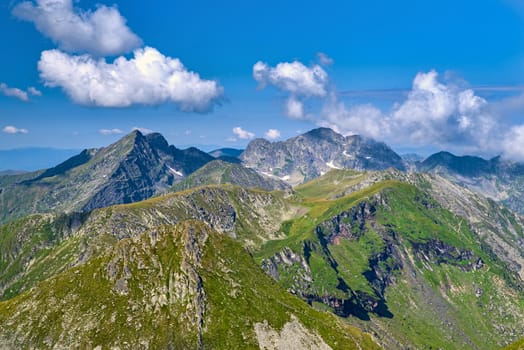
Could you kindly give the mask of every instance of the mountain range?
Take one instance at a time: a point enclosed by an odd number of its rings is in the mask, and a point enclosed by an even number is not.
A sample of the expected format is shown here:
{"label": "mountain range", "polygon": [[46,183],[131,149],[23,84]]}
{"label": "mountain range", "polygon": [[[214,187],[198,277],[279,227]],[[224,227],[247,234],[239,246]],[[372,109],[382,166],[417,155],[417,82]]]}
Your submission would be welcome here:
{"label": "mountain range", "polygon": [[29,173],[0,176],[0,284],[0,343],[8,348],[171,348],[220,349],[243,348],[278,349],[493,349],[511,346],[518,349],[524,330],[524,219],[519,214],[521,165],[498,158],[458,157],[442,151],[422,161],[415,158],[403,159],[385,144],[357,136],[345,137],[323,127],[280,143],[253,139],[244,152],[224,150],[209,154],[195,149],[179,150],[158,134],[141,135],[137,130],[107,148],[86,150],[53,168]]}

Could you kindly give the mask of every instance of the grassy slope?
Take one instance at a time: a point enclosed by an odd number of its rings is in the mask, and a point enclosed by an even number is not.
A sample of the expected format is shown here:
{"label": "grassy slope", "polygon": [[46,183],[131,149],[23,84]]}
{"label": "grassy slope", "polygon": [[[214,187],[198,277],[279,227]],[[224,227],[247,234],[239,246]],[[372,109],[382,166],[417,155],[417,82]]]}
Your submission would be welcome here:
{"label": "grassy slope", "polygon": [[285,190],[290,189],[289,185],[278,179],[265,177],[259,174],[252,169],[246,168],[239,164],[230,163],[220,160],[216,160],[208,163],[173,186],[172,190],[176,192],[196,187],[217,184],[230,184],[247,188],[256,188],[268,191],[277,190]]}
{"label": "grassy slope", "polygon": [[[269,277],[261,271],[240,244],[198,222],[186,222],[174,227],[163,227],[146,233],[135,239],[124,239],[109,253],[93,259],[81,266],[60,274],[42,283],[30,291],[0,304],[0,340],[9,346],[35,346],[39,348],[51,348],[56,345],[86,348],[100,345],[127,348],[165,348],[172,346],[176,348],[196,348],[200,342],[201,348],[222,349],[258,348],[254,330],[254,323],[267,321],[272,328],[280,329],[294,314],[305,327],[319,335],[334,349],[377,348],[369,337],[354,327],[343,324],[330,314],[316,311],[283,290]],[[197,334],[200,325],[194,324],[200,301],[205,309],[201,335]],[[195,285],[200,281],[204,298],[198,299],[196,289],[182,287]],[[115,287],[123,278],[127,288]],[[173,286],[178,277],[182,284]]]}
{"label": "grassy slope", "polygon": [[[44,247],[44,253],[37,253],[26,275],[8,296],[13,296],[47,277],[43,272],[48,271],[51,275],[62,271],[89,247],[103,252],[114,245],[117,239],[135,235],[157,225],[172,224],[188,218],[213,219],[223,216],[229,203],[235,208],[237,221],[233,231],[222,231],[237,236],[253,253],[258,263],[287,247],[302,255],[305,242],[315,242],[317,249],[313,250],[309,261],[314,279],[313,288],[342,296],[337,278],[342,277],[352,290],[365,293],[376,298],[376,291],[364,275],[370,268],[370,259],[391,243],[384,240],[385,228],[393,228],[399,237],[398,248],[402,257],[403,269],[393,274],[393,284],[387,288],[385,296],[389,310],[393,315],[392,319],[373,316],[367,322],[351,319],[371,331],[389,348],[440,346],[444,348],[496,348],[520,336],[518,317],[522,317],[524,308],[522,292],[508,286],[508,282],[514,282],[502,263],[486,250],[484,242],[475,235],[460,218],[441,208],[422,191],[397,181],[383,181],[341,198],[348,188],[357,187],[370,176],[351,172],[330,172],[326,176],[297,188],[297,196],[292,203],[276,194],[269,194],[259,191],[248,191],[228,186],[209,186],[130,205],[117,206],[95,211],[74,237],[63,240],[50,239],[44,228],[38,239],[39,243],[25,248],[25,256],[30,255],[33,247]],[[377,197],[388,199],[386,204],[376,214],[373,224],[368,223],[357,239],[341,240],[340,245],[329,245],[329,257],[319,248],[315,227],[341,213]],[[432,239],[439,239],[465,250],[469,250],[485,261],[486,267],[478,271],[464,271],[460,266],[446,263],[424,262],[412,249],[412,242],[426,242]],[[305,213],[300,207],[307,208],[307,213],[276,227],[284,212],[293,215]],[[282,285],[288,288],[296,276],[291,272],[280,280]],[[276,231],[286,236],[277,241],[278,233],[270,241],[263,243]],[[328,259],[333,257],[338,264],[338,271],[334,271]],[[3,233],[12,242],[17,242],[15,236]],[[27,262],[16,265],[23,272]],[[214,218],[202,213],[221,213]],[[474,295],[479,288],[483,292],[479,298]],[[273,222],[263,222],[269,217],[273,217]],[[220,230],[220,222],[216,221],[215,226]]]}
{"label": "grassy slope", "polygon": [[[311,284],[318,294],[329,293],[338,297],[341,293],[338,278],[342,278],[351,289],[373,295],[373,287],[364,275],[370,268],[370,260],[392,240],[385,232],[392,229],[398,237],[396,243],[403,269],[393,274],[395,282],[387,288],[385,298],[393,318],[372,317],[372,322],[361,322],[363,326],[373,325],[369,329],[382,330],[388,335],[377,333],[384,343],[394,347],[414,346],[418,347],[471,348],[491,349],[503,345],[524,331],[519,319],[524,318],[524,296],[522,292],[522,282],[507,270],[507,266],[495,257],[469,228],[463,219],[442,208],[427,194],[412,186],[394,181],[384,181],[340,199],[326,200],[321,196],[335,197],[341,186],[354,186],[354,174],[349,174],[341,185],[339,178],[344,175],[338,172],[296,188],[310,209],[307,215],[282,224],[282,231],[288,233],[284,240],[268,242],[256,255],[258,261],[269,258],[286,247],[298,254],[303,254],[304,242],[319,242],[314,229],[321,223],[340,213],[364,202],[369,202],[373,196],[379,195],[386,203],[378,208],[372,227],[368,225],[364,234],[355,240],[342,240],[340,244],[328,246],[330,257],[323,255],[321,251],[311,253],[309,263],[314,280]],[[441,241],[462,251],[473,253],[475,259],[481,258],[487,266],[478,270],[469,270],[459,264],[472,263],[467,261],[447,262],[432,261],[424,262],[420,256],[416,256],[411,244],[426,243],[434,240]],[[293,289],[293,279],[287,273],[294,274],[293,269],[282,269],[281,283],[286,287]],[[334,259],[337,266],[337,272],[330,267],[330,259]],[[483,295],[476,297],[478,290]]]}
{"label": "grassy slope", "polygon": [[253,250],[269,239],[276,238],[275,234],[282,220],[292,216],[299,208],[287,203],[281,193],[269,193],[224,185],[193,189],[179,193],[154,198],[143,202],[100,209],[80,217],[73,215],[34,215],[0,227],[0,300],[9,298],[33,286],[39,282],[110,248],[119,239],[136,236],[152,227],[163,225],[171,225],[187,219],[197,219],[207,222],[223,233],[235,237],[248,248]]}
{"label": "grassy slope", "polygon": [[524,348],[524,338],[504,348],[504,350],[523,350]]}

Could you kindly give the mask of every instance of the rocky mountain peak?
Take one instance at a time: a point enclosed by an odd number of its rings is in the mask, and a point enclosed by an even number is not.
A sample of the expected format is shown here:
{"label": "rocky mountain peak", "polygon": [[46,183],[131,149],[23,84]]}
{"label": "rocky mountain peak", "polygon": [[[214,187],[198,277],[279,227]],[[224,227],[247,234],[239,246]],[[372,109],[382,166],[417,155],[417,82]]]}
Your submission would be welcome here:
{"label": "rocky mountain peak", "polygon": [[345,137],[328,128],[318,128],[287,140],[273,143],[262,139],[255,140],[250,143],[240,157],[246,167],[254,168],[262,174],[276,176],[292,185],[298,184],[321,175],[332,169],[382,170],[391,167],[404,170],[404,165],[401,157],[392,150],[385,144],[356,135]]}

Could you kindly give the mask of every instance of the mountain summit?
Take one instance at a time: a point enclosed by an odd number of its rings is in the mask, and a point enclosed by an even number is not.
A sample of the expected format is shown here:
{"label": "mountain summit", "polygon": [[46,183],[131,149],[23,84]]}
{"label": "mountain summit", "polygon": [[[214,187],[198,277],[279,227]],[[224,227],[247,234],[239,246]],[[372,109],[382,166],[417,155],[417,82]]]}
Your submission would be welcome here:
{"label": "mountain summit", "polygon": [[86,211],[115,204],[136,202],[167,190],[175,183],[213,159],[210,155],[195,148],[181,150],[168,144],[162,135],[155,133],[145,135],[136,130],[106,148],[85,150],[53,168],[28,174],[0,177],[0,222],[35,212],[64,211]]}
{"label": "mountain summit", "polygon": [[402,158],[385,144],[358,135],[354,135],[345,137],[328,128],[317,128],[306,133],[280,142],[270,142],[264,139],[256,139],[251,142],[241,156],[244,165],[263,173],[275,176],[293,185],[318,177],[332,169],[381,170],[392,167],[401,170],[405,170]]}

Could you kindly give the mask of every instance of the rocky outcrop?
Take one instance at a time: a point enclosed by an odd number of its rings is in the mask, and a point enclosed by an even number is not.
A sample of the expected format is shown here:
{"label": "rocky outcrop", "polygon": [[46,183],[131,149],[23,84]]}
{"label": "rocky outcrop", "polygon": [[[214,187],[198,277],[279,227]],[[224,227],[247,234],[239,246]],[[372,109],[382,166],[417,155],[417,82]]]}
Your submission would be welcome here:
{"label": "rocky outcrop", "polygon": [[251,142],[240,157],[244,165],[265,174],[271,174],[293,185],[318,177],[334,168],[342,168],[364,170],[379,170],[391,167],[405,170],[401,157],[384,144],[356,135],[345,137],[327,128],[319,128],[285,141],[272,143],[263,139],[258,139]]}
{"label": "rocky outcrop", "polygon": [[437,264],[447,264],[456,266],[465,271],[469,271],[481,269],[484,264],[482,259],[474,254],[471,250],[458,248],[445,243],[439,240],[433,240],[435,239],[424,242],[410,242],[413,248],[417,257],[421,260],[427,262],[431,262]]}
{"label": "rocky outcrop", "polygon": [[260,323],[256,323],[254,328],[259,346],[261,350],[299,349],[310,350],[331,350],[332,348],[325,343],[318,335],[312,333],[299,322],[297,318],[293,316],[291,321],[285,324],[281,331],[276,330],[269,326],[267,322]]}

